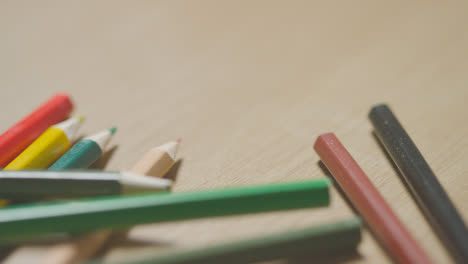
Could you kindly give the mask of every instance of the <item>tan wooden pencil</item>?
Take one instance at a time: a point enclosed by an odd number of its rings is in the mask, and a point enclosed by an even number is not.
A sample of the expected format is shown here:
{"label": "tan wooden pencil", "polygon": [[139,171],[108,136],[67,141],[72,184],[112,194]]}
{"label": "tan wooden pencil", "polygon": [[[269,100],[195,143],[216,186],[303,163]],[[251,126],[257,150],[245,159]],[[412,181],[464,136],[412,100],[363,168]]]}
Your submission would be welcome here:
{"label": "tan wooden pencil", "polygon": [[[112,231],[101,231],[82,236],[76,239],[53,246],[47,253],[43,263],[46,264],[70,264],[79,262],[91,258],[98,251],[102,248],[109,239],[112,234]],[[169,170],[173,166],[180,139],[175,140],[154,148],[147,152],[143,157],[129,172],[156,177],[163,177]]]}
{"label": "tan wooden pencil", "polygon": [[154,148],[148,151],[140,161],[133,167],[131,171],[138,174],[154,176],[155,177],[163,177],[169,170],[173,166],[175,161],[175,156],[181,139],[176,139],[175,141],[171,141],[160,146]]}

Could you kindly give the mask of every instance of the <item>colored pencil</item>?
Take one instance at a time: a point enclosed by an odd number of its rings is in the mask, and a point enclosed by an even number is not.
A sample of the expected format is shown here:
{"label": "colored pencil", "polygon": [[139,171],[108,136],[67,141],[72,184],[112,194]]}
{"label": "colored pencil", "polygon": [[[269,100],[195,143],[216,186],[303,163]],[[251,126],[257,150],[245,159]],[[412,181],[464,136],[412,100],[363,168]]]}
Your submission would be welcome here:
{"label": "colored pencil", "polygon": [[10,163],[5,168],[5,170],[41,169],[46,168],[59,158],[64,153],[69,149],[73,138],[80,126],[84,118],[81,116],[77,116],[68,119],[60,123],[54,125],[50,127],[42,134],[28,147]]}
{"label": "colored pencil", "polygon": [[[70,264],[80,262],[93,256],[98,250],[102,248],[109,239],[112,233],[111,231],[100,231],[84,235],[74,240],[54,245],[48,252],[43,263],[48,264]],[[130,171],[134,173],[156,177],[163,177],[166,172],[171,168],[174,162],[178,146],[181,140],[178,139],[152,149],[145,154]]]}
{"label": "colored pencil", "polygon": [[68,95],[64,94],[56,94],[51,98],[36,109],[27,116],[10,128],[0,136],[0,168],[4,167],[9,163],[27,147],[50,126],[66,119],[73,109],[72,103]]}
{"label": "colored pencil", "polygon": [[168,189],[173,182],[167,179],[151,178],[137,174],[128,172],[79,171],[27,171],[23,170],[21,171],[0,171],[0,197],[15,200],[33,200],[53,198],[77,198],[99,196],[106,196],[127,193],[160,190]]}
{"label": "colored pencil", "polygon": [[132,170],[133,172],[146,175],[150,175],[154,177],[163,177],[167,172],[173,165],[175,161],[175,157],[179,144],[181,140],[177,138],[176,140],[168,142],[160,146],[154,148],[148,151],[140,161],[136,164]]}
{"label": "colored pencil", "polygon": [[[286,258],[303,257],[323,257],[331,255],[340,255],[340,253],[350,252],[356,249],[361,239],[360,227],[361,221],[357,218],[353,218],[348,220],[321,225],[312,226],[306,228],[279,233],[208,247],[187,250],[175,251],[169,254],[130,258],[124,261],[114,263],[125,264],[123,263],[146,264],[152,263],[163,264],[214,264],[221,263],[225,264],[254,263]],[[92,262],[96,264],[100,262]]]}
{"label": "colored pencil", "polygon": [[53,164],[49,168],[49,170],[79,169],[87,168],[93,164],[102,154],[106,145],[107,145],[117,128],[113,127],[112,128],[105,130],[91,136],[87,137],[83,139],[78,142],[60,158]]}
{"label": "colored pencil", "polygon": [[374,127],[374,131],[393,161],[399,169],[404,180],[409,186],[409,190],[422,210],[426,217],[453,258],[458,263],[468,263],[468,230],[461,217],[442,186],[415,144],[387,105],[377,105],[370,110],[369,117]]}
{"label": "colored pencil", "polygon": [[261,186],[171,194],[144,194],[76,200],[72,202],[46,202],[35,204],[13,206],[3,209],[0,215],[0,243],[11,243],[26,239],[32,239],[45,234],[59,232],[77,233],[105,229],[123,228],[138,224],[185,220],[209,217],[234,215],[326,206],[329,205],[328,178],[310,181],[278,184]]}
{"label": "colored pencil", "polygon": [[431,263],[430,260],[403,225],[378,191],[371,182],[367,176],[333,133],[327,133],[319,136],[315,142],[314,147],[321,159],[351,202],[363,217],[366,222],[386,248],[393,258],[399,263]]}

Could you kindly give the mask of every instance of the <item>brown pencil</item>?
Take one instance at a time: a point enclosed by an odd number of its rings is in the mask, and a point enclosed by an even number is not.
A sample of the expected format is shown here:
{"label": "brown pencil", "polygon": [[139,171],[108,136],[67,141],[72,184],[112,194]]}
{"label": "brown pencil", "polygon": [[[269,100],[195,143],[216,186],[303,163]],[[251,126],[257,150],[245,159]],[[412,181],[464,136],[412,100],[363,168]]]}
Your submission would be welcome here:
{"label": "brown pencil", "polygon": [[[93,256],[109,239],[112,233],[111,231],[101,231],[82,236],[82,237],[53,246],[48,252],[43,263],[52,264],[70,264],[79,262],[87,259]],[[180,138],[175,140],[154,148],[147,152],[143,157],[130,171],[134,173],[156,177],[163,177],[173,165],[175,160],[175,156],[180,142]]]}

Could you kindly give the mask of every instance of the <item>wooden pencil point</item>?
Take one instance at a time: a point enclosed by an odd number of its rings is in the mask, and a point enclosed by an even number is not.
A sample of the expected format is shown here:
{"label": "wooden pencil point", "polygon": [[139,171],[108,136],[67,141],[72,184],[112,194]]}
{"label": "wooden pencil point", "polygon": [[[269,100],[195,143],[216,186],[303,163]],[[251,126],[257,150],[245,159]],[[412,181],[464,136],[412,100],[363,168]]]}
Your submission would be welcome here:
{"label": "wooden pencil point", "polygon": [[149,175],[155,177],[163,177],[169,170],[174,164],[179,144],[179,142],[175,141],[171,141],[162,145],[155,147],[151,149],[145,154],[143,159],[135,165],[132,171],[145,175]]}

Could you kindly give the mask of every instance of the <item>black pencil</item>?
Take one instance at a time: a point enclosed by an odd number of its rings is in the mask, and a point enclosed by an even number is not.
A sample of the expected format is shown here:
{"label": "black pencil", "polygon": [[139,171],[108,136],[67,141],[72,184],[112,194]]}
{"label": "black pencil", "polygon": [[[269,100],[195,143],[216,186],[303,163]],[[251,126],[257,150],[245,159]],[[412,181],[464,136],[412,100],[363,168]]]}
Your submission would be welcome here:
{"label": "black pencil", "polygon": [[409,188],[420,208],[452,256],[457,263],[468,263],[468,230],[459,214],[433,172],[416,146],[387,105],[382,104],[372,108],[369,114],[369,117],[374,127],[375,133],[400,171]]}
{"label": "black pencil", "polygon": [[24,200],[54,198],[73,198],[99,196],[115,195],[123,193],[166,189],[169,188],[172,182],[166,179],[152,178],[128,172],[75,171],[47,171],[0,171],[0,198],[15,200]]}

